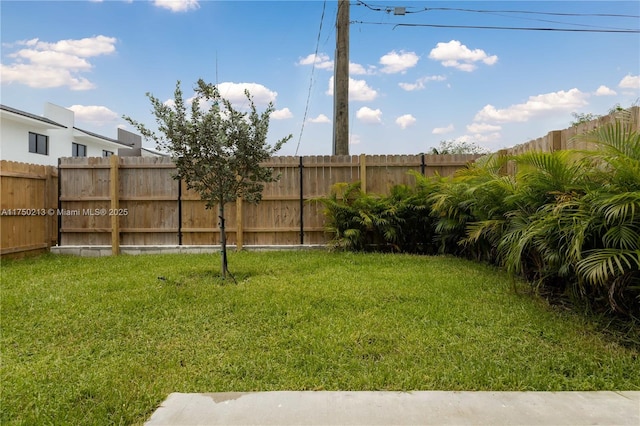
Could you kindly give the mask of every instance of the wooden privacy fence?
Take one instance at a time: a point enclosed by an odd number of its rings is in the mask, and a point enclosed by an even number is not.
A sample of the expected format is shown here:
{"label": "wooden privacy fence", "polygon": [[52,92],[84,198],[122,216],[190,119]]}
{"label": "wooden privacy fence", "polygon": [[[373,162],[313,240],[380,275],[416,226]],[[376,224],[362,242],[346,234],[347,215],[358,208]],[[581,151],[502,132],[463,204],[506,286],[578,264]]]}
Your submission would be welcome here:
{"label": "wooden privacy fence", "polygon": [[[175,166],[169,158],[113,156],[109,158],[63,158],[59,164],[60,190],[58,211],[60,220],[59,237],[60,245],[111,245],[117,253],[119,245],[206,245],[219,244],[217,208],[206,210],[197,193],[187,191],[185,183],[172,179],[176,172]],[[480,156],[474,155],[420,155],[395,156],[332,156],[274,157],[264,165],[273,168],[281,180],[265,185],[261,204],[253,205],[240,200],[226,206],[226,229],[228,233],[228,243],[236,246],[255,245],[325,244],[323,206],[310,200],[328,195],[332,185],[341,182],[361,181],[363,189],[370,193],[386,194],[391,186],[398,184],[412,184],[416,179],[408,173],[410,169],[427,176],[437,174],[448,176]]]}
{"label": "wooden privacy fence", "polygon": [[56,212],[57,206],[58,182],[56,167],[12,162],[2,160],[0,164],[0,207],[2,215],[0,217],[0,255],[5,256],[18,256],[25,253],[47,251],[51,246],[56,244],[58,232]]}
{"label": "wooden privacy fence", "polygon": [[[561,130],[550,131],[547,135],[507,149],[500,150],[497,154],[501,156],[513,156],[533,151],[544,152],[550,152],[573,149],[578,150],[591,150],[596,149],[595,145],[575,137],[584,134],[609,123],[613,123],[620,118],[620,112],[612,112],[611,114],[574,126]],[[628,110],[632,130],[636,132],[640,131],[640,107],[634,106]],[[509,161],[505,168],[505,173],[512,175],[516,173],[516,166],[513,161]]]}
{"label": "wooden privacy fence", "polygon": [[[0,253],[3,257],[46,250],[53,245],[108,245],[117,253],[120,245],[210,245],[219,243],[217,210],[206,210],[198,195],[186,190],[185,184],[172,179],[175,167],[169,158],[137,157],[112,158],[65,158],[60,160],[59,168],[3,161],[0,167],[1,215],[0,222]],[[409,156],[333,156],[275,157],[265,164],[281,175],[280,181],[266,185],[260,205],[251,205],[240,201],[227,207],[227,227],[230,245],[251,245],[322,244],[326,242],[322,206],[309,200],[328,195],[333,183],[361,181],[365,192],[383,194],[394,184],[414,184],[414,179],[407,171],[413,170],[427,176],[437,173],[446,177],[479,156],[422,154]],[[571,138],[616,119],[616,113],[577,126],[550,132],[544,137],[501,151],[498,155],[512,155],[530,151],[551,151],[576,148],[587,149],[592,148]],[[634,106],[630,111],[635,131],[640,123],[640,108]],[[514,165],[510,161],[507,172],[514,173]]]}
{"label": "wooden privacy fence", "polygon": [[[592,130],[606,124],[615,122],[619,117],[620,112],[614,112],[600,118],[561,130],[552,131],[540,138],[499,151],[507,155],[516,155],[527,152],[534,151],[550,152],[554,151],[571,149],[586,150],[590,150],[596,148],[592,145],[580,140],[575,136],[587,133]],[[631,124],[634,131],[640,130],[640,107],[635,106],[630,108],[629,112],[631,116]]]}

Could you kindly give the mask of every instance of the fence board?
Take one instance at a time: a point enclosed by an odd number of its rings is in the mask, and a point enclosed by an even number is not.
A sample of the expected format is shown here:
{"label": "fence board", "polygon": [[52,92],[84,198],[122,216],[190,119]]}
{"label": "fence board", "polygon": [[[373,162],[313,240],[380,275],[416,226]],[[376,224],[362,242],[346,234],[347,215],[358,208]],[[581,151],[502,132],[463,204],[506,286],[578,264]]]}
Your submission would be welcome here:
{"label": "fence board", "polygon": [[2,160],[0,164],[0,208],[2,212],[0,219],[0,252],[1,256],[19,257],[27,254],[45,251],[52,245],[57,244],[57,220],[55,214],[57,206],[57,171],[56,167],[21,163]]}

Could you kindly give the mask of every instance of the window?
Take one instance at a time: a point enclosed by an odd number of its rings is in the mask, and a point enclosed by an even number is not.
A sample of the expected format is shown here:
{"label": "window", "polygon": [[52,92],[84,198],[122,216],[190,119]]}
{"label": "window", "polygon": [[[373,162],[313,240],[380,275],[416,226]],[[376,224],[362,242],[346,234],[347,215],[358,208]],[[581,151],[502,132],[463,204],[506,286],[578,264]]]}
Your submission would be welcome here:
{"label": "window", "polygon": [[75,157],[86,157],[87,154],[86,145],[84,145],[76,143],[72,143],[72,156]]}
{"label": "window", "polygon": [[36,153],[44,155],[48,155],[48,136],[43,135],[29,132],[29,152]]}
{"label": "window", "polygon": [[103,150],[102,152],[102,156],[105,157],[109,157],[113,155],[114,153],[114,152],[106,150]]}

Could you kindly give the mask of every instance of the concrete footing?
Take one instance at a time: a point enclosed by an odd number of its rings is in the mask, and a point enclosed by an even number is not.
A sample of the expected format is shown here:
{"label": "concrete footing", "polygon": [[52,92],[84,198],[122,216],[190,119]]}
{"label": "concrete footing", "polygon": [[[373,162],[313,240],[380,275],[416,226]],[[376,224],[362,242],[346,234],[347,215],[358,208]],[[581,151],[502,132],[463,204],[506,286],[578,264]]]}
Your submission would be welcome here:
{"label": "concrete footing", "polygon": [[193,394],[173,393],[156,411],[147,422],[147,426],[176,425],[376,425],[640,425],[640,392],[457,392],[435,391],[403,392],[328,392],[274,392]]}

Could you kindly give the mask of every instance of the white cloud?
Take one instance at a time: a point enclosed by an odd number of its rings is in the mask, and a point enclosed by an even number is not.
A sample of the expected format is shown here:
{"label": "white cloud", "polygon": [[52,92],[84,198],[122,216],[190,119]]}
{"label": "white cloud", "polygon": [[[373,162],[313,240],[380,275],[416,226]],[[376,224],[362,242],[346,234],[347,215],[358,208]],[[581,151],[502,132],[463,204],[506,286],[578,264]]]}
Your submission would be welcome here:
{"label": "white cloud", "polygon": [[[323,53],[317,54],[311,54],[301,59],[295,64],[300,65],[311,65],[315,63],[315,68],[326,70],[334,70],[334,61],[330,59],[328,55]],[[349,75],[364,75],[373,74],[375,71],[375,67],[371,66],[367,69],[363,65],[351,62],[349,64]]]}
{"label": "white cloud", "polygon": [[620,81],[619,86],[620,88],[631,89],[640,89],[640,75],[635,76],[629,75],[627,75]]}
{"label": "white cloud", "polygon": [[67,108],[73,110],[76,121],[84,122],[88,122],[93,124],[102,125],[114,122],[119,118],[119,115],[108,108],[103,106],[95,106],[73,105]]}
{"label": "white cloud", "polygon": [[308,122],[313,123],[330,123],[331,121],[327,116],[323,114],[319,114],[316,118],[312,118],[308,119]]}
{"label": "white cloud", "polygon": [[158,7],[167,9],[173,12],[183,12],[191,10],[195,10],[199,8],[199,0],[154,0],[154,5]]}
{"label": "white cloud", "polygon": [[272,119],[276,120],[280,120],[292,118],[293,116],[292,112],[287,108],[282,108],[284,109],[277,110],[272,112],[271,117]]}
{"label": "white cloud", "polygon": [[2,83],[21,83],[33,88],[51,88],[67,86],[72,90],[87,90],[95,88],[95,85],[85,78],[74,75],[70,70],[56,67],[46,67],[34,65],[21,64],[17,64],[6,66],[0,64],[0,74]]}
{"label": "white cloud", "polygon": [[617,93],[613,90],[607,87],[607,86],[602,85],[596,90],[595,95],[598,96],[607,96],[616,95]]}
{"label": "white cloud", "polygon": [[586,100],[588,94],[582,92],[575,88],[568,91],[559,91],[530,97],[525,103],[513,105],[504,109],[498,109],[491,105],[487,105],[474,116],[474,121],[507,122],[523,122],[527,121],[531,118],[545,113],[557,111],[569,111],[578,109],[588,104]]}
{"label": "white cloud", "polygon": [[451,124],[446,127],[434,128],[432,132],[434,134],[445,134],[453,132],[455,129],[453,124]]}
{"label": "white cloud", "polygon": [[244,91],[248,90],[256,105],[265,105],[271,102],[275,102],[277,96],[277,92],[273,91],[258,83],[242,83],[224,82],[217,85],[221,96],[233,103],[242,105],[247,104],[247,99]]}
{"label": "white cloud", "polygon": [[362,141],[362,139],[360,135],[356,134],[351,134],[349,138],[349,144],[352,145],[357,145],[361,143]]}
{"label": "white cloud", "polygon": [[360,64],[350,62],[349,65],[349,74],[352,75],[370,75],[375,73],[376,66],[370,66],[367,68]]}
{"label": "white cloud", "polygon": [[440,61],[443,66],[448,67],[453,67],[462,71],[471,72],[477,68],[476,62],[481,62],[487,65],[492,65],[496,63],[499,58],[495,55],[489,56],[483,49],[476,49],[472,50],[457,40],[452,40],[446,43],[442,42],[437,43],[436,47],[429,53],[429,58]]}
{"label": "white cloud", "polygon": [[475,133],[481,133],[494,132],[498,131],[502,129],[502,127],[498,125],[493,125],[485,123],[472,123],[474,124],[467,125],[466,128],[468,132]]}
{"label": "white cloud", "polygon": [[109,54],[115,52],[115,38],[100,35],[90,38],[62,40],[54,43],[44,42],[36,38],[24,41],[20,41],[14,44],[25,48],[16,52],[7,54],[8,57],[14,59],[13,63],[0,65],[0,73],[3,83],[19,83],[35,88],[50,88],[67,86],[72,90],[89,90],[96,86],[80,74],[90,71],[94,66],[86,59],[92,57]]}
{"label": "white cloud", "polygon": [[50,51],[66,53],[70,55],[85,57],[92,57],[115,52],[115,48],[116,38],[101,35],[89,38],[63,40],[53,43],[43,42],[36,38],[19,43],[24,45],[32,49],[40,51]]}
{"label": "white cloud", "polygon": [[501,134],[498,132],[494,132],[492,133],[487,134],[475,133],[476,134],[470,136],[472,139],[478,142],[483,142],[483,143],[496,141],[501,139]]}
{"label": "white cloud", "polygon": [[333,69],[334,65],[334,61],[330,60],[329,56],[323,53],[317,54],[311,54],[305,57],[300,59],[297,64],[300,65],[311,65],[315,63],[316,68],[323,69]]}
{"label": "white cloud", "polygon": [[[377,91],[376,91],[367,85],[366,81],[362,80],[356,80],[352,78],[349,78],[349,99],[353,101],[369,101],[374,100],[377,96]],[[329,80],[329,85],[326,94],[332,96],[334,91],[334,80],[333,75]]]}
{"label": "white cloud", "polygon": [[356,113],[356,117],[360,120],[365,123],[374,124],[378,124],[382,122],[382,113],[380,109],[376,109],[374,110],[370,108],[366,107],[361,107]]}
{"label": "white cloud", "polygon": [[367,72],[365,68],[360,64],[350,62],[349,65],[349,74],[352,75],[363,75],[367,74]]}
{"label": "white cloud", "polygon": [[402,89],[406,91],[410,91],[421,90],[425,88],[425,84],[430,81],[442,81],[446,80],[446,76],[438,75],[432,76],[427,76],[420,78],[414,83],[399,83],[399,85]]}
{"label": "white cloud", "polygon": [[65,68],[76,71],[84,71],[89,70],[93,67],[87,60],[79,56],[72,55],[67,53],[52,51],[41,51],[30,49],[22,49],[16,53],[8,56],[26,60],[37,66],[48,67],[56,67],[64,64]]}
{"label": "white cloud", "polygon": [[411,126],[416,123],[417,119],[410,114],[406,114],[396,118],[395,122],[401,129],[405,129],[410,126]]}
{"label": "white cloud", "polygon": [[418,63],[419,57],[413,52],[407,52],[401,51],[398,54],[396,51],[392,51],[381,57],[379,63],[384,66],[381,70],[382,73],[392,74],[397,73],[404,73],[408,69],[414,67]]}
{"label": "white cloud", "polygon": [[366,81],[362,80],[357,80],[350,78],[349,81],[349,99],[357,101],[367,101],[374,100],[377,96],[377,92],[373,89],[367,85]]}

